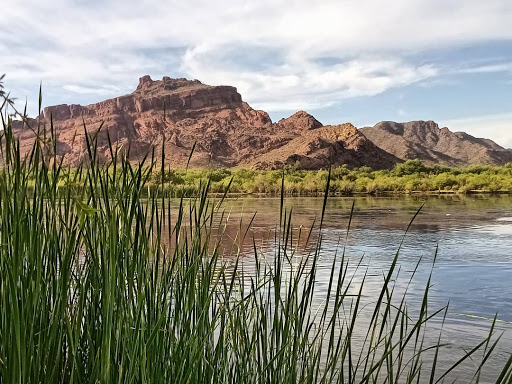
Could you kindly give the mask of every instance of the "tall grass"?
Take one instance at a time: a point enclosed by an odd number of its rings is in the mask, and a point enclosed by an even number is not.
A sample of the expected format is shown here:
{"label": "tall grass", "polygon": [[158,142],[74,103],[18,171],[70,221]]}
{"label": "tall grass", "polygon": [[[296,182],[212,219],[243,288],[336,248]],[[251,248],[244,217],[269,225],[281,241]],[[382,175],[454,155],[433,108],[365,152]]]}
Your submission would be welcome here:
{"label": "tall grass", "polygon": [[[2,104],[3,132],[1,138],[3,165],[0,174],[0,383],[393,383],[442,382],[466,359],[481,359],[471,376],[478,383],[482,366],[489,360],[497,341],[493,326],[485,338],[451,367],[440,369],[438,363],[444,352],[441,342],[427,346],[424,341],[427,323],[444,314],[446,309],[431,310],[428,304],[429,282],[419,311],[409,312],[404,295],[396,297],[392,281],[397,272],[399,250],[383,279],[380,295],[372,299],[370,311],[363,311],[363,279],[356,293],[343,249],[333,259],[327,289],[316,291],[318,264],[322,249],[322,215],[317,230],[297,235],[292,226],[292,213],[281,205],[280,222],[274,238],[274,254],[264,256],[254,242],[252,256],[242,255],[239,250],[225,255],[222,251],[224,221],[223,199],[210,200],[208,196],[210,181],[201,186],[199,197],[190,201],[181,199],[178,209],[171,208],[170,202],[146,187],[154,171],[164,172],[164,161],[158,164],[150,156],[135,167],[111,146],[111,162],[101,167],[97,161],[95,135],[85,129],[89,164],[67,173],[55,151],[55,131],[52,125],[31,127],[39,137],[28,157],[21,158],[20,145],[11,131],[9,103]],[[495,383],[509,383],[512,378],[512,358],[508,360]],[[296,256],[298,236],[306,237],[309,252],[301,258]],[[59,188],[63,181],[76,187]]]}

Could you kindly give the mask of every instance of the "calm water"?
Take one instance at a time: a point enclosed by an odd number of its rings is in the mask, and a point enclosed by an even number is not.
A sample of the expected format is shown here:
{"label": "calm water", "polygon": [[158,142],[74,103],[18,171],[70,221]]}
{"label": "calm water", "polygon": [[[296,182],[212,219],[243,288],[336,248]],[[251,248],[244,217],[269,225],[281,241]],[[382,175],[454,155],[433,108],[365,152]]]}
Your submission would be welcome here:
{"label": "calm water", "polygon": [[[401,242],[408,224],[420,206],[425,205],[405,237],[399,258],[400,274],[395,280],[396,291],[403,291],[417,263],[421,260],[420,266],[407,295],[411,311],[419,307],[437,249],[437,259],[433,269],[432,287],[430,291],[430,312],[443,307],[449,302],[449,310],[444,328],[442,341],[449,344],[440,365],[447,368],[463,350],[474,346],[487,335],[493,316],[498,313],[498,333],[503,332],[502,340],[484,374],[482,382],[489,382],[496,377],[497,369],[503,366],[512,350],[512,196],[438,196],[432,197],[402,197],[398,198],[380,197],[329,198],[327,206],[323,232],[324,238],[319,270],[317,290],[327,289],[331,264],[336,251],[345,246],[355,276],[353,289],[356,293],[362,274],[368,268],[368,280],[363,289],[363,295],[369,303],[378,297],[382,283],[382,274],[389,266]],[[225,201],[225,209],[229,214],[227,235],[240,243],[237,233],[247,231],[246,241],[241,244],[243,253],[247,254],[247,266],[251,263],[253,237],[262,253],[272,254],[275,229],[279,219],[279,198],[238,198]],[[323,203],[322,198],[288,198],[285,202],[287,209],[292,209],[294,234],[307,232],[314,222],[318,224]],[[469,362],[455,373],[463,378],[460,382],[468,382],[468,372],[474,372],[477,363]],[[437,343],[440,325],[440,320],[433,322],[432,331],[427,334],[427,344]],[[355,200],[355,211],[348,237],[346,234],[351,205]],[[361,258],[363,263],[358,270],[354,267]],[[255,220],[249,225],[251,219],[256,212]]]}

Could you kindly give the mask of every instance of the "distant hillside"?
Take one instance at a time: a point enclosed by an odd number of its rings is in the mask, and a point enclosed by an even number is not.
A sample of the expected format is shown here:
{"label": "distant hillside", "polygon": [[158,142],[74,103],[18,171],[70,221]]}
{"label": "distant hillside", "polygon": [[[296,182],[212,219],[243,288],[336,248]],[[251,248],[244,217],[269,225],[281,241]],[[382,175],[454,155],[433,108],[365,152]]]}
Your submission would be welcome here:
{"label": "distant hillside", "polygon": [[375,169],[390,168],[401,161],[394,156],[378,148],[350,123],[320,127],[313,130],[304,131],[298,136],[281,146],[255,158],[251,163],[257,168],[278,168],[287,163],[300,162],[302,168],[311,169],[324,168],[326,163],[335,166],[346,164],[359,167],[364,166],[370,166]]}
{"label": "distant hillside", "polygon": [[[273,123],[266,112],[252,109],[242,98],[234,86],[208,86],[196,80],[166,78],[156,81],[144,75],[133,93],[85,106],[64,104],[44,108],[42,115],[28,122],[33,127],[40,125],[48,127],[52,118],[57,136],[57,154],[64,157],[64,164],[76,165],[87,159],[84,121],[90,135],[102,128],[97,137],[99,157],[106,161],[110,155],[108,135],[113,146],[127,152],[131,160],[138,161],[154,148],[157,160],[161,158],[163,146],[167,165],[178,168],[185,167],[195,144],[191,167],[250,167],[262,169],[274,169],[299,162],[301,167],[307,169],[318,169],[345,164],[350,167],[369,166],[375,169],[391,168],[397,163],[409,159],[420,159],[428,163],[456,166],[471,164],[502,164],[512,161],[512,151],[504,149],[490,140],[476,138],[461,132],[452,132],[447,128],[440,129],[433,121],[415,121],[407,123],[384,122],[358,130],[349,123],[338,125],[324,126],[310,114],[300,111],[285,119]],[[19,136],[22,153],[29,154],[36,136],[33,130],[16,120],[13,124],[14,135]]]}
{"label": "distant hillside", "polygon": [[[144,75],[133,93],[86,106],[65,104],[44,108],[44,114],[29,123],[35,127],[40,123],[48,127],[51,117],[58,137],[57,154],[64,157],[64,164],[76,165],[87,158],[86,142],[84,132],[84,120],[89,133],[93,134],[102,126],[98,139],[98,151],[100,158],[108,159],[110,155],[107,132],[114,147],[129,151],[130,160],[139,161],[154,147],[158,159],[164,146],[166,162],[172,167],[185,167],[192,148],[196,144],[191,163],[193,167],[218,166],[250,166],[260,168],[277,168],[300,161],[302,167],[312,169],[326,168],[333,164],[346,164],[351,167],[366,165],[376,169],[392,167],[399,160],[372,144],[369,140],[350,124],[325,127],[311,115],[301,111],[274,124],[266,112],[255,110],[248,105],[233,86],[209,86],[195,80],[165,78],[155,81]],[[27,155],[35,139],[34,131],[18,122],[14,122],[14,132],[21,140],[21,149]]]}
{"label": "distant hillside", "polygon": [[512,161],[512,151],[500,146],[491,140],[476,138],[463,132],[453,132],[446,128],[440,128],[434,121],[415,121],[403,123],[385,121],[377,124],[373,127],[360,128],[360,131],[377,146],[402,160],[413,159],[419,159],[430,164],[441,164],[453,166],[460,166],[472,164],[500,165]]}

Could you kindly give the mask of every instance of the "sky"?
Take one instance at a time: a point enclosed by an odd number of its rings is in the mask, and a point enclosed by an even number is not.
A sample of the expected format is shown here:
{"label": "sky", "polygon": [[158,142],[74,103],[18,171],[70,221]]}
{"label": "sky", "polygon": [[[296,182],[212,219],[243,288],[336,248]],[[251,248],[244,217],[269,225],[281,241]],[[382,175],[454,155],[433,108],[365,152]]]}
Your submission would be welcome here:
{"label": "sky", "polygon": [[5,73],[4,85],[20,106],[27,103],[29,114],[37,114],[39,84],[43,89],[43,105],[68,104],[87,104],[133,92],[140,77],[147,74],[158,80],[164,76],[198,79],[207,84],[236,86],[244,99],[254,108],[267,110],[274,121],[300,110],[307,110],[324,124],[352,123],[358,127],[369,126],[383,120],[399,121],[432,120],[455,131],[464,131],[478,137],[491,138],[504,147],[512,147],[512,0],[239,0],[125,0],[121,1],[95,0],[16,0],[3,5],[0,27],[0,74]]}

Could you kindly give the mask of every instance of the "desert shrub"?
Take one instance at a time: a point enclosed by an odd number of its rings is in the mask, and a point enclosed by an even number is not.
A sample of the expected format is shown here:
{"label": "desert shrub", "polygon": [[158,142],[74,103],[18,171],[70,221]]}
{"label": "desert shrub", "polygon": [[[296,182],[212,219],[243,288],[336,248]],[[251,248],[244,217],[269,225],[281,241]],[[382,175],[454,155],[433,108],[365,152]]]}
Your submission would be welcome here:
{"label": "desert shrub", "polygon": [[331,172],[332,181],[333,180],[338,180],[342,178],[350,173],[350,171],[346,165],[341,165],[343,166],[334,167]]}
{"label": "desert shrub", "polygon": [[429,168],[424,165],[420,160],[414,159],[416,160],[407,160],[406,162],[397,164],[393,169],[393,174],[397,176],[402,176],[428,172]]}
{"label": "desert shrub", "polygon": [[331,182],[331,187],[334,192],[338,192],[344,194],[350,194],[354,191],[356,187],[354,182],[353,181],[345,180],[335,180]]}
{"label": "desert shrub", "polygon": [[231,170],[224,168],[219,168],[211,171],[209,175],[208,175],[212,181],[217,182],[222,180],[226,178],[230,178],[232,174]]}
{"label": "desert shrub", "polygon": [[450,174],[446,173],[442,173],[442,174],[437,175],[434,180],[434,186],[436,189],[443,190],[448,190],[453,188],[454,187],[458,187],[458,182],[456,177]]}

